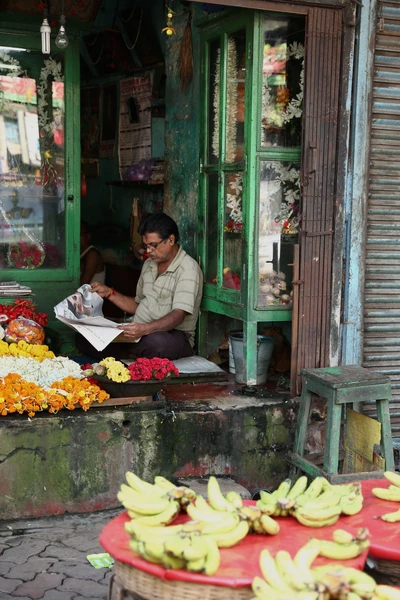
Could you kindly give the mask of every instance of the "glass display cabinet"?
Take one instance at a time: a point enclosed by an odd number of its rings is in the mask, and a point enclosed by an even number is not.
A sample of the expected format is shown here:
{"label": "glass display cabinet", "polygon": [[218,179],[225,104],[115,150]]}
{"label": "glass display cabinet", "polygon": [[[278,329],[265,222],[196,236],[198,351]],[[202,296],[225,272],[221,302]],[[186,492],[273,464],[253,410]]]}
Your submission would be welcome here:
{"label": "glass display cabinet", "polygon": [[243,321],[244,340],[245,379],[248,384],[256,384],[257,333],[260,323],[291,321],[294,250],[297,243],[299,219],[300,183],[305,39],[305,16],[265,11],[241,11],[238,15],[208,24],[202,28],[201,70],[202,110],[201,133],[199,244],[201,265],[204,273],[204,290],[199,328],[200,352],[204,352],[209,312],[217,313]]}
{"label": "glass display cabinet", "polygon": [[80,183],[79,124],[79,42],[71,32],[69,48],[61,52],[52,44],[52,55],[42,55],[37,27],[30,36],[28,25],[24,34],[13,35],[4,21],[1,31],[0,64],[0,265],[4,280],[16,280],[21,283],[34,284],[46,288],[43,299],[51,304],[63,292],[53,293],[53,289],[48,287],[49,282],[64,282],[68,290],[79,271],[79,187]]}

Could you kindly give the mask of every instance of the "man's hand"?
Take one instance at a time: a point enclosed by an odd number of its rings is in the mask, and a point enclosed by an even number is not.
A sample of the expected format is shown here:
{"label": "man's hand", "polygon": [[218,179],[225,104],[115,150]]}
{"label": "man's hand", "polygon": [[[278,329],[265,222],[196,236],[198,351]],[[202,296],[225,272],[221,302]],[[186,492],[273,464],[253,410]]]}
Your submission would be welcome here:
{"label": "man's hand", "polygon": [[110,288],[107,286],[98,282],[95,281],[91,283],[91,287],[90,291],[92,292],[96,292],[99,296],[103,298],[107,298],[111,293],[112,292],[112,288]]}
{"label": "man's hand", "polygon": [[135,340],[140,338],[145,335],[149,334],[149,328],[147,324],[135,323],[130,323],[132,324],[118,326],[118,329],[122,329],[124,333],[124,337]]}

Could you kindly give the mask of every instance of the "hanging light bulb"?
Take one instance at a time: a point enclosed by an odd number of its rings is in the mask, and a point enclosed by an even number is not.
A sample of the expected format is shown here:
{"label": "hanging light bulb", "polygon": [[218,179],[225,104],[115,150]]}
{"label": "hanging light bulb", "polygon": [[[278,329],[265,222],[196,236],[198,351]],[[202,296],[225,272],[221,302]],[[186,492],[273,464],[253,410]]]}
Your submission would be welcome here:
{"label": "hanging light bulb", "polygon": [[43,20],[42,24],[40,28],[41,37],[42,53],[45,54],[50,54],[50,40],[51,28],[48,22],[48,12],[45,8],[43,15]]}
{"label": "hanging light bulb", "polygon": [[62,14],[60,17],[60,28],[55,41],[56,46],[60,49],[65,49],[68,45],[69,41],[64,27],[66,22],[65,16]]}

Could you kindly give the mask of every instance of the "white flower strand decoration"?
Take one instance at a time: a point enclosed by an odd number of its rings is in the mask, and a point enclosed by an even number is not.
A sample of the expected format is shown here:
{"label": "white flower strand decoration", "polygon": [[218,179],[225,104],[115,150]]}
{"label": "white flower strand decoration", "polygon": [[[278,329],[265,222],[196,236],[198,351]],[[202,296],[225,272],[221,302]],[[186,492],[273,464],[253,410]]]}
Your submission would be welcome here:
{"label": "white flower strand decoration", "polygon": [[49,83],[47,78],[51,75],[56,82],[63,82],[64,78],[62,74],[62,64],[50,58],[44,61],[44,65],[40,72],[39,83],[37,87],[38,105],[37,109],[38,111],[38,118],[39,130],[44,133],[46,137],[50,136],[53,131],[53,123],[49,122],[49,118],[47,109],[48,105],[46,98]]}
{"label": "white flower strand decoration", "polygon": [[12,373],[18,374],[27,381],[33,382],[42,387],[50,387],[55,381],[60,381],[66,377],[71,376],[77,379],[81,379],[84,377],[79,364],[65,357],[58,357],[51,359],[44,359],[41,363],[32,358],[7,356],[2,356],[0,363],[0,378]]}
{"label": "white flower strand decoration", "polygon": [[[238,107],[237,102],[238,93],[237,92],[237,57],[236,42],[234,38],[229,38],[228,42],[227,55],[226,116],[226,162],[234,162],[236,157],[237,114]],[[214,156],[219,157],[220,149],[219,139],[220,127],[220,88],[221,66],[221,52],[218,48],[215,70],[214,93],[213,103],[214,113],[214,127],[212,139],[212,149]]]}

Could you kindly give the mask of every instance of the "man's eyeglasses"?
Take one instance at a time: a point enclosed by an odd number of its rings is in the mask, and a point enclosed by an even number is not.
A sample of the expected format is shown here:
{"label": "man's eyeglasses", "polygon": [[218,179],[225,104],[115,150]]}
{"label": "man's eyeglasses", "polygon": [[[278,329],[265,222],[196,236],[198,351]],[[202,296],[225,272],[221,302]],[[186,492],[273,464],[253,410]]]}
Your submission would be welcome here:
{"label": "man's eyeglasses", "polygon": [[154,250],[158,248],[157,247],[168,239],[167,237],[159,242],[146,244],[144,242],[142,245],[142,249],[147,250],[147,248],[150,248]]}

